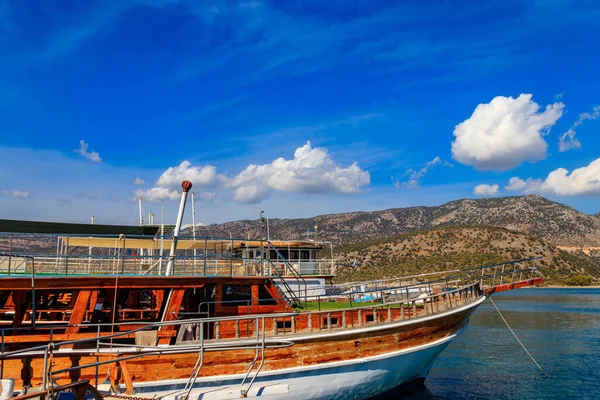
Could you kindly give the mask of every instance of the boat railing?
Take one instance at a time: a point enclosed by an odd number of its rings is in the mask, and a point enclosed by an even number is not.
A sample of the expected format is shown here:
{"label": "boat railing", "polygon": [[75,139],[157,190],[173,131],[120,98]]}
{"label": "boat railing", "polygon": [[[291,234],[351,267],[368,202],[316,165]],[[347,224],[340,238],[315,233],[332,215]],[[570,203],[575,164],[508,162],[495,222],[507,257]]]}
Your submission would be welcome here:
{"label": "boat railing", "polygon": [[[124,256],[102,255],[83,255],[79,254],[61,255],[36,255],[0,254],[0,275],[17,276],[30,275],[33,268],[36,275],[61,275],[65,276],[80,275],[164,275],[169,256],[148,256],[128,255]],[[296,278],[303,275],[295,270],[292,265],[284,261],[274,262],[268,259],[263,260],[259,259],[212,255],[199,255],[195,256],[177,255],[174,259],[173,275],[224,276],[272,276],[281,275],[285,278]]]}
{"label": "boat railing", "polygon": [[[305,306],[311,303],[319,310],[322,303],[332,302],[347,303],[349,308],[361,307],[355,303],[382,303],[416,301],[455,291],[457,287],[476,285],[485,291],[503,284],[512,285],[519,282],[532,280],[537,269],[535,262],[543,257],[530,258],[513,260],[501,263],[485,265],[480,267],[445,272],[446,276],[433,279],[396,285],[389,284],[364,289],[360,286],[353,286],[345,292],[337,292],[318,295],[298,295],[298,300]],[[253,309],[251,305],[265,303],[272,304],[272,302],[286,299],[282,297],[278,299],[239,300],[209,301],[200,304],[200,314],[208,314],[209,307],[222,306],[238,306],[238,312],[242,312],[245,308],[249,314]],[[429,277],[436,274],[419,274],[411,277]],[[384,281],[383,282],[393,283],[396,281]]]}
{"label": "boat railing", "polygon": [[[345,291],[350,291],[356,288],[365,288],[362,290],[370,290],[377,291],[383,289],[394,287],[399,287],[414,284],[418,285],[421,282],[443,282],[454,283],[457,279],[462,280],[479,276],[482,286],[494,286],[497,284],[511,283],[516,279],[520,281],[529,278],[533,277],[533,273],[537,270],[536,262],[544,257],[540,256],[534,256],[536,257],[524,258],[495,263],[470,268],[418,274],[400,277],[378,280],[347,282],[330,285],[327,289],[333,293],[341,293]],[[510,276],[510,280],[506,281],[508,276]]]}
{"label": "boat railing", "polygon": [[[235,350],[256,350],[256,356],[251,363],[241,386],[251,377],[250,385],[244,389],[249,389],[261,369],[265,356],[266,349],[294,346],[292,341],[273,338],[267,332],[267,323],[274,318],[289,318],[298,315],[293,312],[269,314],[202,318],[146,323],[140,327],[140,322],[103,323],[70,325],[96,331],[96,336],[78,339],[58,341],[54,340],[55,329],[64,327],[48,326],[49,340],[47,344],[27,347],[15,350],[6,351],[5,337],[15,333],[29,330],[32,328],[1,328],[0,378],[4,378],[4,362],[8,359],[19,358],[24,359],[43,356],[42,391],[59,375],[68,373],[70,378],[77,377],[82,369],[95,367],[95,387],[99,384],[99,366],[118,363],[150,355],[173,354],[198,351],[198,361],[190,376],[190,381],[185,390],[192,386],[199,373],[205,352],[221,352]],[[218,335],[214,338],[205,337],[208,328],[219,325],[228,323],[249,327],[244,338],[237,336],[240,341],[228,341]],[[70,367],[53,370],[53,357],[84,355],[95,351],[96,362],[74,365]],[[178,336],[175,345],[157,345],[158,333],[163,327],[178,328]],[[153,341],[153,343],[137,344],[138,333],[149,332],[156,334],[141,341]],[[131,339],[133,334],[136,339],[136,344],[122,343],[118,339]],[[260,352],[262,360],[253,375],[250,374],[257,361]],[[110,359],[99,359],[104,355]],[[111,333],[107,335],[106,330],[110,329]]]}
{"label": "boat railing", "polygon": [[[145,355],[184,352],[199,351],[199,365],[204,351],[224,351],[228,349],[253,348],[258,352],[260,348],[292,345],[296,336],[283,339],[286,335],[298,335],[336,331],[404,321],[416,321],[455,310],[466,310],[471,303],[479,301],[500,286],[505,285],[516,287],[527,286],[539,281],[534,275],[537,268],[532,264],[541,257],[537,257],[467,269],[447,278],[397,287],[381,288],[378,292],[373,290],[334,296],[312,296],[304,298],[311,307],[301,312],[289,312],[242,315],[231,317],[198,318],[149,323],[130,322],[72,325],[97,331],[94,337],[62,341],[53,340],[55,329],[64,329],[64,325],[45,327],[50,335],[49,344],[34,346],[24,349],[6,351],[5,338],[13,331],[25,328],[2,328],[2,351],[0,368],[3,372],[4,360],[10,358],[45,357],[44,371],[51,367],[48,361],[52,354],[57,357],[57,349],[71,347],[61,355],[75,355],[79,352],[89,353],[90,348],[84,349],[82,343],[91,343],[97,354],[117,357],[110,360],[100,360],[95,363],[52,371],[44,377],[44,383],[48,383],[54,375],[87,367],[113,363]],[[175,345],[138,344],[132,345],[115,342],[120,338],[131,338],[138,332],[148,330],[159,332],[166,326],[179,328]],[[371,294],[370,301],[360,301],[359,296]],[[206,329],[210,329],[211,337],[204,336]],[[417,297],[413,296],[417,291],[422,293]],[[107,329],[117,333],[106,334]],[[331,307],[330,302],[338,303]],[[21,340],[25,335],[18,335]]]}

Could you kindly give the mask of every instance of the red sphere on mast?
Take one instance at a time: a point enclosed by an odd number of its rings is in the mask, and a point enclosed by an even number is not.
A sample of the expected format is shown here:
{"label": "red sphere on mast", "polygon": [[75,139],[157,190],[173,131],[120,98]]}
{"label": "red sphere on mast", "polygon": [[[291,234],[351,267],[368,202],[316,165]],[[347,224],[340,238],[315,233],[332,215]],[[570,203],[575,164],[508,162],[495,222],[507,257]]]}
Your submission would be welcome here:
{"label": "red sphere on mast", "polygon": [[192,183],[189,181],[186,180],[182,182],[182,188],[183,192],[188,192],[192,187]]}

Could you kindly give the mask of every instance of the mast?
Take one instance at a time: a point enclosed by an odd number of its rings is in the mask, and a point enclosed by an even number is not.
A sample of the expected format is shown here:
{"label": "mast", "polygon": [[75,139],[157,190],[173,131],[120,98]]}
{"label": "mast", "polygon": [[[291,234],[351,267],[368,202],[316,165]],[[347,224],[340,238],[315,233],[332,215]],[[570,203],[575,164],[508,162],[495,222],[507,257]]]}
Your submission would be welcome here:
{"label": "mast", "polygon": [[[196,222],[195,215],[196,217],[195,204],[195,197],[194,192],[191,193],[192,199],[192,204],[191,202],[192,210],[192,231],[194,242],[196,238]],[[195,247],[193,251],[194,259],[194,267],[196,264],[196,259],[197,251]]]}
{"label": "mast", "polygon": [[142,197],[138,197],[138,201],[139,215],[139,222],[140,226],[143,225],[143,214],[142,201]]}
{"label": "mast", "polygon": [[166,268],[165,275],[169,276],[173,275],[173,270],[175,253],[176,251],[178,238],[184,213],[186,200],[188,193],[192,186],[192,183],[189,181],[182,181],[182,193],[178,215],[175,228],[173,233],[172,244],[171,248],[168,262]]}

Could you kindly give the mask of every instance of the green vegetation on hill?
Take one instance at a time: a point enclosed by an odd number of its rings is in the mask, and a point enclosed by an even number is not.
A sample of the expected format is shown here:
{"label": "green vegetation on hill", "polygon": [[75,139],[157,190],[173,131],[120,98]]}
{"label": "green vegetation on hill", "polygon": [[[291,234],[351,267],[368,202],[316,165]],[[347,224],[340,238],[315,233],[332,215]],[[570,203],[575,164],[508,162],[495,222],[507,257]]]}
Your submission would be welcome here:
{"label": "green vegetation on hill", "polygon": [[539,262],[540,272],[544,277],[546,284],[567,284],[567,280],[576,275],[588,276],[592,281],[600,277],[600,266],[587,256],[569,253],[558,249],[552,244],[540,238],[502,228],[487,226],[455,226],[437,228],[429,230],[404,234],[392,238],[340,246],[335,249],[336,257],[341,258],[344,265],[351,265],[356,259],[357,267],[341,267],[335,280],[340,282],[390,278],[415,274],[467,268],[514,259],[544,256]]}

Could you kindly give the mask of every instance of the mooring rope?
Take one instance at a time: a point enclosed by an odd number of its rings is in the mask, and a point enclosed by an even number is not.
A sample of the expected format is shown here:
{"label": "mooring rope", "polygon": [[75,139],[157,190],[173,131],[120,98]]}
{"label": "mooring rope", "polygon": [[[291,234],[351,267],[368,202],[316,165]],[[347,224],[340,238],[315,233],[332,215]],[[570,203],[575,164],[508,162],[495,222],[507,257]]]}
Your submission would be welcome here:
{"label": "mooring rope", "polygon": [[521,346],[523,349],[539,369],[545,376],[549,376],[547,374],[527,349],[510,326],[509,324],[492,299],[490,296],[489,299],[491,303],[495,308],[498,313],[506,325],[517,341]]}

